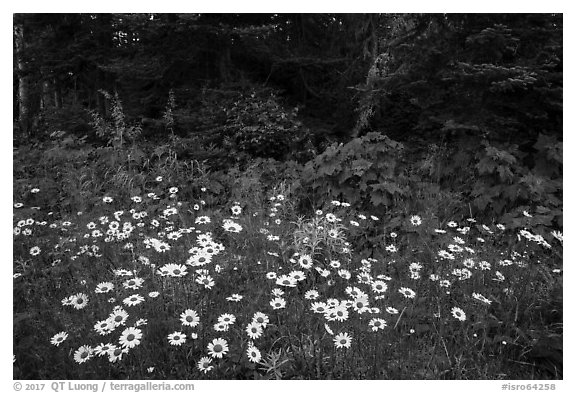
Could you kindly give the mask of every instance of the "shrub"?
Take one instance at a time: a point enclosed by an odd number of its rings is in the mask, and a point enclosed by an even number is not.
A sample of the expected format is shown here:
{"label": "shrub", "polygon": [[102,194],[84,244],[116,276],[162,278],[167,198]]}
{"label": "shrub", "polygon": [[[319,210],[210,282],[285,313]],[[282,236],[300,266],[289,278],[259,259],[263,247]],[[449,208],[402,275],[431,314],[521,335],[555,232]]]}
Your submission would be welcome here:
{"label": "shrub", "polygon": [[373,132],[360,138],[356,138],[344,145],[333,144],[322,153],[306,164],[303,175],[303,182],[316,194],[322,193],[323,197],[346,200],[353,204],[360,204],[365,207],[392,206],[395,200],[404,198],[409,191],[397,180],[403,176],[398,172],[398,163],[403,153],[404,146],[379,133]]}
{"label": "shrub", "polygon": [[233,86],[227,89],[206,89],[201,93],[199,102],[189,103],[187,107],[173,111],[174,122],[180,129],[184,128],[195,142],[187,145],[186,149],[190,150],[190,155],[205,154],[206,147],[211,146],[213,151],[221,155],[220,159],[214,157],[217,161],[234,165],[255,157],[284,159],[302,149],[308,140],[308,132],[297,118],[297,109],[287,110],[281,103],[276,91],[266,88],[254,88],[248,89]]}
{"label": "shrub", "polygon": [[262,157],[282,158],[300,139],[304,137],[302,125],[297,119],[297,109],[289,111],[280,106],[277,95],[272,91],[257,92],[253,91],[249,94],[245,94],[239,97],[232,107],[227,109],[227,118],[225,127],[229,133],[231,141],[236,148],[253,156]]}
{"label": "shrub", "polygon": [[470,201],[477,214],[487,216],[502,216],[502,222],[515,228],[526,227],[526,217],[522,211],[531,211],[535,213],[531,219],[531,226],[562,227],[562,143],[550,136],[540,135],[537,141],[528,152],[522,151],[518,145],[472,140],[460,143],[455,154],[444,156],[445,164],[441,170],[440,181],[446,187],[452,187],[461,191]]}

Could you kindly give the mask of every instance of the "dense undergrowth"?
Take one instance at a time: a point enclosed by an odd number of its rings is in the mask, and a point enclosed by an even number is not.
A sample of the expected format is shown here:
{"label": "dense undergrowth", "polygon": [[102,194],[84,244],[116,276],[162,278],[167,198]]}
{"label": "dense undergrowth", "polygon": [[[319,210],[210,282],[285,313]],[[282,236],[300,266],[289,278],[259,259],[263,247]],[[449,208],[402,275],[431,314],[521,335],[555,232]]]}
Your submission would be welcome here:
{"label": "dense undergrowth", "polygon": [[562,379],[562,143],[542,134],[529,156],[517,148],[468,138],[459,145],[437,144],[419,152],[376,132],[339,144],[333,144],[319,154],[310,148],[302,155],[308,136],[293,114],[276,105],[274,96],[247,95],[205,127],[227,135],[209,145],[202,143],[209,133],[191,136],[180,135],[171,128],[176,110],[169,105],[164,117],[166,134],[162,145],[141,140],[141,129],[125,120],[118,100],[113,120],[92,118],[99,137],[109,142],[97,145],[71,133],[55,133],[49,141],[19,146],[14,155],[14,377],[21,379],[47,378],[278,379],[372,378],[381,379]]}

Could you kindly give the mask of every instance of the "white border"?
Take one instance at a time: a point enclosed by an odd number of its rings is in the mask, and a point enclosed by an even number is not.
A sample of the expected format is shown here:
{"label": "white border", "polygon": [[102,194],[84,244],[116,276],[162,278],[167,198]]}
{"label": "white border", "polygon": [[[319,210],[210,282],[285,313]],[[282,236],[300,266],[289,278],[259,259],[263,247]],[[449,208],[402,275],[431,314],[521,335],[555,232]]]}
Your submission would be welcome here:
{"label": "white border", "polygon": [[[570,257],[574,256],[574,232],[571,224],[575,222],[574,207],[571,203],[575,184],[570,175],[576,173],[575,158],[571,153],[574,143],[574,88],[574,28],[576,21],[568,1],[461,1],[368,1],[358,0],[345,2],[297,0],[281,3],[269,1],[189,2],[168,4],[155,1],[122,1],[100,0],[96,2],[28,1],[2,4],[1,23],[3,53],[12,52],[12,13],[55,12],[219,12],[231,13],[272,12],[280,13],[299,12],[322,12],[345,13],[372,12],[448,12],[459,13],[490,12],[503,13],[536,12],[541,13],[564,12],[564,68],[565,72],[564,89],[564,143],[568,153],[565,157],[568,177],[564,185],[566,214],[564,218],[566,243],[564,274],[567,280],[564,297],[565,319],[564,349],[565,353],[564,381],[541,381],[545,383],[556,383],[556,392],[568,391],[568,385],[574,385],[574,362],[571,349],[574,349],[573,311],[571,307],[574,296],[574,262]],[[405,391],[427,391],[440,389],[444,392],[489,392],[500,391],[503,381],[293,381],[271,382],[221,381],[196,381],[196,391],[229,390],[240,392],[272,387],[276,390],[291,392],[295,389],[318,390],[322,389],[354,391],[360,388],[372,391],[383,389]],[[2,249],[1,274],[2,315],[12,315],[12,195],[5,192],[0,194],[2,218],[0,251]],[[3,62],[2,95],[3,124],[2,145],[2,174],[6,182],[12,182],[11,138],[12,121],[12,60],[7,55]],[[0,356],[2,391],[13,392],[11,351],[6,349],[12,347],[12,324],[7,321],[2,324],[1,336],[6,344]]]}

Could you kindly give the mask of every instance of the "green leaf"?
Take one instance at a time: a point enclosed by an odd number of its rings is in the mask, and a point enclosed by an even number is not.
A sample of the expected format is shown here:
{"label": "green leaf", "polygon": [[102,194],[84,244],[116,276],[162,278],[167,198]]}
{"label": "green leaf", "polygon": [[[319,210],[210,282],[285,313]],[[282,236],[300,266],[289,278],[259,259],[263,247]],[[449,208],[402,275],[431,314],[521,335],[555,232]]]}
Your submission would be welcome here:
{"label": "green leaf", "polygon": [[380,183],[371,185],[370,187],[375,191],[385,191],[391,195],[398,194],[402,194],[405,192],[395,183],[387,181],[385,181]]}
{"label": "green leaf", "polygon": [[373,205],[377,207],[378,206],[382,205],[387,206],[390,204],[390,200],[388,196],[384,193],[380,191],[378,192],[372,192],[371,195],[370,200],[372,204]]}
{"label": "green leaf", "polygon": [[498,174],[499,172],[500,179],[504,182],[513,180],[514,178],[513,174],[509,167],[503,166],[501,165],[497,167]]}
{"label": "green leaf", "polygon": [[351,161],[353,162],[352,163],[352,170],[354,174],[358,176],[362,176],[365,172],[368,169],[372,166],[372,162],[362,158]]}

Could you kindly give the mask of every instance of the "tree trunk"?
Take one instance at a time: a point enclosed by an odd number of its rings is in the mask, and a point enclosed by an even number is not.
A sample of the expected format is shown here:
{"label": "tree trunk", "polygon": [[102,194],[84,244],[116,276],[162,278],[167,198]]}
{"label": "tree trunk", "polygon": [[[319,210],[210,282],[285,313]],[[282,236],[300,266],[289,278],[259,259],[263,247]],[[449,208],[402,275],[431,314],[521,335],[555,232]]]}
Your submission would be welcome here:
{"label": "tree trunk", "polygon": [[54,88],[55,96],[54,94],[55,100],[55,107],[59,109],[63,108],[64,101],[62,91],[62,87],[60,81],[60,80],[57,76],[54,80]]}
{"label": "tree trunk", "polygon": [[26,61],[24,60],[25,36],[24,27],[22,23],[14,25],[14,37],[16,58],[16,62],[18,77],[18,122],[20,129],[24,136],[29,136],[31,129],[31,78],[28,73]]}
{"label": "tree trunk", "polygon": [[52,101],[52,97],[50,81],[49,79],[42,81],[42,97],[40,105],[42,110],[46,110],[53,106]]}

